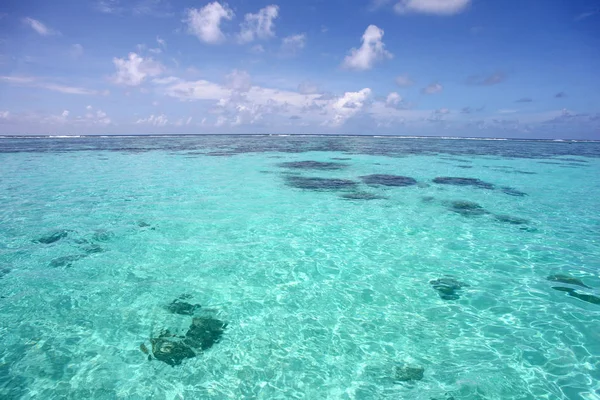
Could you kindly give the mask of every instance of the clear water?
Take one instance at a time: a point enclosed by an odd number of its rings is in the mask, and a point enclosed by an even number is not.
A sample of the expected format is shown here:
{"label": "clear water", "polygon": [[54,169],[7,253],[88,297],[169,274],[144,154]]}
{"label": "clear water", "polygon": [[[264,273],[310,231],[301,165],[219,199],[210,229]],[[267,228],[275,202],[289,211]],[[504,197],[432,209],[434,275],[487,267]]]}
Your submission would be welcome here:
{"label": "clear water", "polygon": [[[0,139],[0,399],[236,399],[245,398],[278,399],[600,399],[600,303],[600,231],[600,143],[413,139],[358,137],[206,137],[158,138]],[[141,343],[152,352],[151,339],[165,329],[184,335],[194,316],[172,314],[166,306],[184,294],[188,303],[203,305],[198,312],[228,323],[220,342],[175,366],[148,357],[140,348]],[[289,186],[295,177],[341,178],[359,182],[356,190],[309,190]],[[358,177],[371,174],[395,174],[415,178],[420,184],[404,187],[366,186]],[[308,160],[348,164],[341,170],[312,170],[281,168],[278,163]],[[454,299],[443,299],[430,282],[448,276],[465,284]],[[473,177],[495,185],[495,189],[435,184],[434,177]],[[424,369],[422,378],[402,382],[396,374],[401,365]],[[589,288],[546,279],[557,274],[578,278]],[[341,197],[359,190],[384,198],[371,200],[351,200]],[[36,242],[57,230],[67,232],[52,243]],[[471,201],[482,207],[465,210],[452,201]],[[528,195],[512,196],[501,191],[506,185]],[[524,219],[508,221],[499,214]]]}

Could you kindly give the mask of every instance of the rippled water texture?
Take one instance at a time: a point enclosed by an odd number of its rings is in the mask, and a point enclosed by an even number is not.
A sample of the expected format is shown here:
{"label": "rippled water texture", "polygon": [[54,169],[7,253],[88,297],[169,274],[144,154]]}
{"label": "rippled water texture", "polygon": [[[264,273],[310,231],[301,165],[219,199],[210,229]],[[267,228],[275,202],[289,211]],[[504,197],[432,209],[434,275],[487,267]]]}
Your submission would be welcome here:
{"label": "rippled water texture", "polygon": [[0,139],[0,399],[291,399],[600,399],[600,143],[418,139],[358,137],[195,136],[185,137],[38,139]]}

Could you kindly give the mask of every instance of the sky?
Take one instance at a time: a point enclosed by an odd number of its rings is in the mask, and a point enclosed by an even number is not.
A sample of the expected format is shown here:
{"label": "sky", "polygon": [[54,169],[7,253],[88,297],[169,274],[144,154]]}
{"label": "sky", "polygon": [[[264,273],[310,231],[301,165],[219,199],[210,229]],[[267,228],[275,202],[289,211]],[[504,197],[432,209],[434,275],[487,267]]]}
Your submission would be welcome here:
{"label": "sky", "polygon": [[295,133],[589,139],[600,139],[600,3],[596,0],[275,0],[188,1],[184,0],[5,0],[0,3],[0,134],[156,134]]}

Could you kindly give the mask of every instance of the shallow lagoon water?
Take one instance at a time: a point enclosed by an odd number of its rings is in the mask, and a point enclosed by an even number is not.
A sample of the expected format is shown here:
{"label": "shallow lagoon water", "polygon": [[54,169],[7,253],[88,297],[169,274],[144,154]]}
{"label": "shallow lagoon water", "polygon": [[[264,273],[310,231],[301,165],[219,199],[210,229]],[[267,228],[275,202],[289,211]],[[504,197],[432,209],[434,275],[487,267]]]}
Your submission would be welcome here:
{"label": "shallow lagoon water", "polygon": [[[10,399],[58,398],[123,399],[331,398],[336,399],[600,399],[600,305],[593,302],[600,294],[600,143],[458,140],[354,137],[197,136],[193,137],[40,138],[0,139],[0,397]],[[227,325],[220,337],[209,347],[173,366],[152,357],[152,340],[166,331],[184,338],[197,318],[217,319]],[[418,184],[406,186],[366,185],[361,176],[392,175],[413,178]],[[437,177],[475,178],[490,186],[435,184]],[[344,164],[344,168],[284,168],[281,164],[320,166],[306,161]],[[172,312],[175,301],[190,303],[183,313]],[[308,178],[321,178],[317,189],[292,182],[317,182]],[[352,181],[352,185],[326,184]]]}

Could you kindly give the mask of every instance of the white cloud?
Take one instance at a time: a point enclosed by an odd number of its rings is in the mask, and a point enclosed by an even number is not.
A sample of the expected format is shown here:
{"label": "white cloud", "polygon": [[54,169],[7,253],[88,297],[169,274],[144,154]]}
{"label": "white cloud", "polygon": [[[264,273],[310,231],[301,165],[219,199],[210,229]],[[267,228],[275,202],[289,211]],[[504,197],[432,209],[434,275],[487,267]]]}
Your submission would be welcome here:
{"label": "white cloud", "polygon": [[123,10],[119,5],[119,0],[99,0],[95,3],[94,8],[98,11],[103,13],[112,14],[117,14],[123,11]]}
{"label": "white cloud", "polygon": [[251,78],[249,74],[245,71],[241,71],[236,69],[226,76],[226,86],[230,89],[234,91],[241,92],[248,92],[251,88]]}
{"label": "white cloud", "polygon": [[374,25],[369,25],[362,37],[362,44],[359,49],[353,48],[348,56],[344,58],[343,66],[350,69],[361,70],[367,70],[372,68],[377,61],[387,58],[391,58],[394,56],[384,48],[385,46],[382,40],[384,34],[383,30]]}
{"label": "white cloud", "polygon": [[270,5],[260,10],[255,14],[249,13],[245,15],[245,20],[241,25],[241,30],[239,36],[239,40],[243,43],[251,42],[256,39],[267,39],[275,36],[274,27],[274,19],[278,17],[279,7],[276,5]]}
{"label": "white cloud", "polygon": [[156,126],[163,126],[167,125],[168,121],[168,120],[165,114],[156,115],[152,114],[147,118],[141,118],[136,121],[136,124],[146,124]]}
{"label": "white cloud", "polygon": [[131,52],[127,59],[113,58],[113,62],[117,70],[117,72],[112,79],[114,83],[122,85],[133,86],[138,86],[148,77],[154,77],[160,75],[165,71],[165,67],[151,58],[146,58],[140,57],[138,54]]}
{"label": "white cloud", "polygon": [[10,117],[10,112],[8,111],[0,111],[0,119],[9,119]]}
{"label": "white cloud", "polygon": [[5,82],[13,85],[35,87],[67,94],[86,95],[104,95],[109,94],[105,91],[100,91],[96,90],[53,83],[49,82],[45,82],[36,77],[30,77],[0,76],[0,82]]}
{"label": "white cloud", "polygon": [[164,90],[165,95],[176,98],[183,101],[206,100],[217,100],[229,96],[232,91],[218,84],[204,80],[190,81],[177,80],[174,82],[166,83],[167,86]]}
{"label": "white cloud", "polygon": [[500,109],[499,108],[498,113],[503,114],[509,114],[516,113],[519,111],[515,109]]}
{"label": "white cloud", "polygon": [[70,53],[71,57],[76,59],[81,57],[83,55],[84,51],[83,46],[80,44],[73,44],[71,47]]}
{"label": "white cloud", "polygon": [[95,110],[90,104],[86,108],[87,112],[84,116],[80,116],[75,119],[75,122],[82,123],[89,125],[103,125],[105,126],[111,124],[111,120],[105,112],[99,109]]}
{"label": "white cloud", "polygon": [[59,32],[52,29],[51,29],[44,24],[38,20],[28,17],[26,17],[22,19],[23,23],[30,27],[40,35],[43,36],[57,35],[60,33]]}
{"label": "white cloud", "polygon": [[167,47],[166,42],[166,41],[158,36],[157,35],[156,40],[159,46],[163,47],[161,48],[165,48]]}
{"label": "white cloud", "polygon": [[408,75],[404,74],[405,75],[400,75],[396,77],[395,81],[397,85],[401,87],[406,87],[411,86],[415,83],[414,82]]}
{"label": "white cloud", "polygon": [[315,83],[309,82],[303,82],[298,85],[298,92],[302,94],[314,94],[319,93],[319,87]]}
{"label": "white cloud", "polygon": [[394,9],[398,14],[415,13],[420,13],[438,15],[453,15],[464,11],[470,4],[472,0],[402,0],[395,5]]}
{"label": "white cloud", "polygon": [[302,33],[303,34],[298,34],[289,36],[282,39],[282,44],[281,49],[284,54],[288,54],[292,55],[295,54],[304,48],[306,44],[306,34]]}
{"label": "white cloud", "polygon": [[186,18],[183,22],[187,23],[189,33],[194,35],[200,40],[206,43],[215,44],[223,41],[225,37],[220,27],[222,20],[232,20],[234,13],[225,2],[223,5],[216,1],[206,5],[200,9],[188,9],[186,12]]}
{"label": "white cloud", "polygon": [[368,100],[371,96],[372,92],[370,88],[365,88],[357,92],[347,92],[342,96],[333,102],[330,106],[334,115],[332,119],[326,122],[326,124],[336,127],[342,125],[350,118],[363,111]]}
{"label": "white cloud", "polygon": [[432,94],[439,93],[443,90],[443,86],[441,84],[437,83],[433,83],[422,89],[422,92],[425,94]]}
{"label": "white cloud", "polygon": [[386,99],[386,105],[389,107],[395,107],[399,105],[402,101],[402,97],[396,92],[393,92],[389,93]]}
{"label": "white cloud", "polygon": [[263,46],[259,44],[256,45],[250,48],[250,52],[256,54],[260,54],[265,52],[265,50]]}

